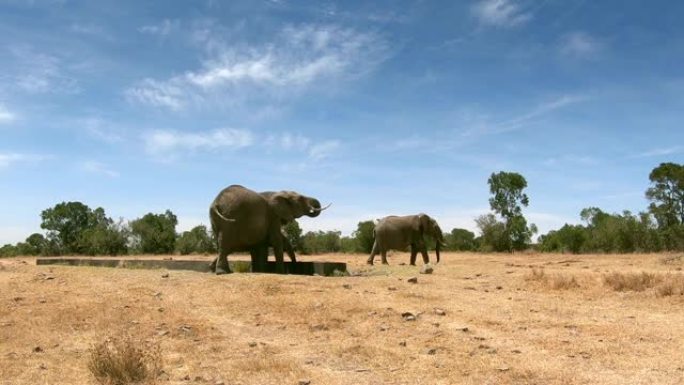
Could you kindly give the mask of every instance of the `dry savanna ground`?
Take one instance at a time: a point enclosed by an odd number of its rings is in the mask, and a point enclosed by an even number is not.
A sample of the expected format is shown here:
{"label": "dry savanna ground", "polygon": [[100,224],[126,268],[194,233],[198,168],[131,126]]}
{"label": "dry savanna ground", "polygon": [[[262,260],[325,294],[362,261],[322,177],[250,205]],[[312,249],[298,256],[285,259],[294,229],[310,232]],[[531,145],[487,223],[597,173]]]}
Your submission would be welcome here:
{"label": "dry savanna ground", "polygon": [[[302,260],[347,261],[354,277],[289,276],[245,273],[222,276],[185,271],[140,270],[82,267],[36,266],[33,258],[0,259],[0,384],[96,384],[88,365],[99,342],[128,340],[144,351],[158,351],[160,369],[154,382],[162,384],[628,384],[684,384],[684,280],[680,272],[684,264],[684,257],[676,254],[618,255],[479,254],[446,253],[432,275],[418,275],[418,267],[407,266],[407,253],[393,253],[389,266],[366,267],[363,255],[301,256]],[[416,275],[418,283],[407,281]]]}

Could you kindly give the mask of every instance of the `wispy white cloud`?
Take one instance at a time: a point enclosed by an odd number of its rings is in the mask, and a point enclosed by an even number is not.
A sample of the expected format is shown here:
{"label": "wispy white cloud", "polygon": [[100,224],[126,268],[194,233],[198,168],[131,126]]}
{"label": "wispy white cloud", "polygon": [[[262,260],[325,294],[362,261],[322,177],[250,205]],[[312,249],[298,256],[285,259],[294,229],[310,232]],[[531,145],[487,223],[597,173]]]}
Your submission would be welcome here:
{"label": "wispy white cloud", "polygon": [[501,133],[513,131],[524,128],[536,120],[563,108],[583,102],[590,98],[586,95],[563,95],[543,102],[526,112],[508,119],[497,122],[481,121],[475,124],[469,129],[465,130],[462,135],[467,137]]}
{"label": "wispy white cloud", "polygon": [[115,127],[111,124],[99,118],[86,118],[78,121],[77,124],[83,127],[86,133],[93,138],[106,143],[118,143],[123,141],[123,136],[119,129]]}
{"label": "wispy white cloud", "polygon": [[298,150],[305,150],[309,148],[311,144],[311,139],[299,133],[294,133],[287,132],[279,134],[271,134],[266,137],[265,143],[267,147],[275,148],[285,150],[289,150],[293,149]]}
{"label": "wispy white cloud", "polygon": [[86,172],[96,174],[104,175],[112,178],[119,177],[120,173],[112,169],[105,164],[100,162],[90,160],[92,161],[86,161],[81,164],[81,169]]}
{"label": "wispy white cloud", "polygon": [[101,25],[90,23],[74,23],[70,25],[70,30],[75,33],[86,35],[101,36],[105,35],[103,27]]}
{"label": "wispy white cloud", "polygon": [[307,159],[316,161],[328,158],[336,152],[342,144],[339,140],[327,140],[317,141],[297,133],[286,132],[275,134],[261,134],[255,133],[250,130],[226,128],[200,132],[183,132],[168,130],[155,130],[142,135],[146,152],[155,157],[166,160],[174,159],[179,154],[185,152],[225,150],[236,150],[258,146],[274,152],[288,152],[304,154]]}
{"label": "wispy white cloud", "polygon": [[239,129],[225,128],[206,132],[202,132],[190,133],[166,130],[156,130],[149,133],[144,136],[145,146],[148,153],[155,155],[169,156],[174,154],[178,151],[212,150],[223,149],[237,149],[247,147],[254,143],[254,136],[251,131]]}
{"label": "wispy white cloud", "polygon": [[156,107],[164,107],[173,110],[179,110],[186,105],[187,101],[193,96],[186,90],[187,85],[179,78],[174,78],[166,82],[160,82],[153,79],[145,79],[135,87],[131,88],[126,91],[127,99]]}
{"label": "wispy white cloud", "polygon": [[161,36],[163,37],[167,36],[179,27],[179,22],[176,20],[165,19],[158,24],[145,25],[137,29],[141,33]]}
{"label": "wispy white cloud", "polygon": [[543,165],[551,167],[563,164],[575,164],[585,166],[590,166],[599,164],[599,161],[595,157],[584,155],[580,155],[569,154],[560,156],[547,158],[542,163]]}
{"label": "wispy white cloud", "polygon": [[[391,151],[418,150],[432,152],[438,152],[464,146],[474,142],[483,136],[494,135],[524,129],[556,111],[589,100],[589,95],[563,95],[542,102],[519,115],[506,119],[497,120],[489,114],[479,113],[468,110],[455,112],[453,129],[459,131],[456,135],[452,132],[438,132],[428,135],[406,137],[377,146],[379,150]],[[477,160],[491,167],[500,167],[500,160],[487,159],[481,156]],[[577,162],[583,160],[567,158],[563,160]],[[549,163],[557,162],[559,159],[548,159]],[[582,161],[588,161],[588,157]]]}
{"label": "wispy white cloud", "polygon": [[42,52],[37,52],[32,48],[25,46],[14,46],[9,48],[10,53],[16,68],[9,76],[15,87],[20,90],[25,92],[37,94],[46,93],[75,93],[80,92],[76,79],[66,74],[63,68],[62,62],[58,57]]}
{"label": "wispy white cloud", "polygon": [[665,147],[660,148],[656,148],[636,154],[631,157],[635,158],[653,157],[662,156],[666,156],[668,155],[684,153],[684,146],[678,145],[677,146]]}
{"label": "wispy white cloud", "polygon": [[10,123],[16,120],[16,114],[9,110],[4,104],[0,104],[0,124],[5,124]]}
{"label": "wispy white cloud", "polygon": [[251,96],[269,97],[270,93],[286,90],[290,96],[294,91],[313,86],[319,81],[359,76],[371,70],[378,63],[386,58],[387,44],[379,35],[336,26],[322,25],[286,26],[271,43],[256,47],[252,46],[239,49],[237,44],[222,46],[212,40],[212,57],[204,62],[202,68],[165,80],[146,79],[126,91],[130,101],[178,110],[193,102],[203,102],[212,95],[217,99],[234,101]]}
{"label": "wispy white cloud", "polygon": [[309,149],[309,156],[314,160],[320,160],[328,157],[338,149],[341,145],[340,141],[336,140],[329,140],[323,142],[312,145]]}
{"label": "wispy white cloud", "polygon": [[501,129],[514,129],[525,123],[571,105],[583,102],[589,98],[585,95],[565,95],[543,102],[528,112],[501,123],[500,125]]}
{"label": "wispy white cloud", "polygon": [[50,158],[49,156],[43,155],[32,154],[12,153],[0,153],[0,169],[9,167],[17,163],[38,162]]}
{"label": "wispy white cloud", "polygon": [[572,57],[579,58],[585,58],[593,56],[600,52],[602,45],[598,40],[585,32],[575,31],[576,32],[569,33],[563,36],[560,41],[559,48],[561,54]]}
{"label": "wispy white cloud", "polygon": [[481,24],[499,27],[513,27],[521,25],[532,19],[533,15],[529,12],[525,12],[515,0],[481,0],[474,4],[471,11]]}

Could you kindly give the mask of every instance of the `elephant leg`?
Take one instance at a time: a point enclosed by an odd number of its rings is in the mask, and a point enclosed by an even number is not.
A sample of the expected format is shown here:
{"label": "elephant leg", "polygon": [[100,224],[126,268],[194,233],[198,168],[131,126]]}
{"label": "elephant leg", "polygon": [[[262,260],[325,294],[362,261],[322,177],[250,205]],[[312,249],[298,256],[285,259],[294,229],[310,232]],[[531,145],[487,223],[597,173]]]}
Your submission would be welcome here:
{"label": "elephant leg", "polygon": [[288,255],[291,261],[291,262],[296,263],[296,258],[294,250],[290,242],[285,238],[283,238],[283,248],[284,250]]}
{"label": "elephant leg", "polygon": [[382,250],[381,253],[381,257],[382,263],[383,265],[387,265],[389,264],[386,257],[387,255],[387,250]]}
{"label": "elephant leg", "polygon": [[285,273],[283,253],[283,237],[279,226],[271,230],[271,245],[272,245],[276,262],[276,272],[280,274],[284,274]]}
{"label": "elephant leg", "polygon": [[424,264],[429,264],[429,257],[427,251],[427,247],[424,245],[423,245],[420,251],[421,251],[421,253]]}
{"label": "elephant leg", "polygon": [[280,274],[285,274],[284,261],[283,253],[283,249],[282,245],[275,246],[274,244],[273,250],[274,248],[274,253],[276,261],[276,272]]}
{"label": "elephant leg", "polygon": [[268,246],[259,245],[255,247],[250,250],[251,264],[251,272],[266,272],[266,266],[268,258]]}
{"label": "elephant leg", "polygon": [[214,258],[210,265],[210,271],[213,272],[215,271],[216,265],[217,265],[218,257],[217,257],[215,258]]}
{"label": "elephant leg", "polygon": [[417,250],[415,244],[411,244],[410,249],[411,253],[410,256],[410,265],[415,266],[417,255]]}
{"label": "elephant leg", "polygon": [[379,253],[379,249],[377,241],[375,241],[370,255],[367,261],[367,264],[372,265],[373,265],[373,261],[375,256]]}
{"label": "elephant leg", "polygon": [[217,275],[226,274],[232,273],[229,266],[227,258],[228,252],[224,250],[220,250],[219,253],[215,267],[215,272]]}

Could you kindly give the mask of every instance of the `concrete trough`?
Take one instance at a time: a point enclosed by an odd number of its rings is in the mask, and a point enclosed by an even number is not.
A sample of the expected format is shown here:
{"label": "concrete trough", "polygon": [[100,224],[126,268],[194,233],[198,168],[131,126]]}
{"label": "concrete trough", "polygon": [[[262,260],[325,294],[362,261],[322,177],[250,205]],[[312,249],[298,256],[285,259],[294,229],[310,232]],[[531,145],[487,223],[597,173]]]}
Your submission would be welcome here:
{"label": "concrete trough", "polygon": [[[99,258],[36,258],[36,265],[43,265],[81,266],[142,269],[190,270],[200,272],[209,272],[210,261],[188,260],[131,259]],[[347,263],[333,262],[284,262],[286,274],[332,276],[338,274],[347,275]],[[232,272],[251,272],[251,261],[229,261]],[[270,260],[265,267],[265,273],[276,273],[276,263]]]}

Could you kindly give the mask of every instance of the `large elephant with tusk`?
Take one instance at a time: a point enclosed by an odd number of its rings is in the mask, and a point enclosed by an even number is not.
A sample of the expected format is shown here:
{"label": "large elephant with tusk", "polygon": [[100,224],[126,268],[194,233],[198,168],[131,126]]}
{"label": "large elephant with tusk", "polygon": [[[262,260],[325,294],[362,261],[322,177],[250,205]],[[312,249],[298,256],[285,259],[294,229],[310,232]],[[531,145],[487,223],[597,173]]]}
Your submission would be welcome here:
{"label": "large elephant with tusk", "polygon": [[366,263],[372,265],[374,258],[377,254],[381,254],[382,264],[388,264],[386,257],[387,250],[405,250],[410,247],[411,256],[410,259],[410,264],[415,265],[417,253],[420,252],[425,264],[429,263],[429,258],[425,241],[424,236],[429,235],[437,242],[435,247],[437,262],[440,261],[440,248],[445,245],[442,230],[434,219],[425,214],[421,214],[405,216],[390,216],[380,219],[376,225],[374,231],[375,239],[371,254]]}
{"label": "large elephant with tusk", "polygon": [[253,271],[263,271],[268,256],[267,252],[269,246],[273,247],[278,272],[284,272],[283,250],[288,251],[290,258],[294,260],[294,254],[291,247],[282,233],[282,225],[302,216],[316,217],[328,207],[321,208],[320,202],[314,198],[305,196],[293,191],[264,192],[259,193],[238,185],[233,185],[226,188],[219,193],[210,206],[210,217],[212,229],[217,238],[219,254],[217,259],[212,264],[212,269],[218,274],[230,273],[227,257],[230,253],[241,251],[250,251]]}

